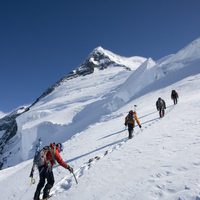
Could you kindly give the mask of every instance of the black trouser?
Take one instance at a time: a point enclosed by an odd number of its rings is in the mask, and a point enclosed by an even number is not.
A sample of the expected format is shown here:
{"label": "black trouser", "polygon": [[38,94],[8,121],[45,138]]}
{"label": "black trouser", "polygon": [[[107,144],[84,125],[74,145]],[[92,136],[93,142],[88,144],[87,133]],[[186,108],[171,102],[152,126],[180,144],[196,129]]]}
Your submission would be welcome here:
{"label": "black trouser", "polygon": [[128,127],[129,137],[127,138],[131,139],[133,136],[133,131],[134,125],[132,124],[128,124]]}
{"label": "black trouser", "polygon": [[[50,190],[53,186],[55,181],[54,182],[54,177],[53,173],[52,168],[51,168],[44,166],[45,167],[40,167],[39,169],[39,173],[40,179],[38,184],[37,187],[34,197],[34,200],[39,200],[40,193],[43,187],[45,186],[44,190],[43,191],[43,199],[48,197],[50,192]],[[46,186],[45,183],[45,181],[47,178],[47,182]]]}
{"label": "black trouser", "polygon": [[174,105],[177,104],[178,101],[177,98],[173,98],[174,104]]}
{"label": "black trouser", "polygon": [[165,109],[164,108],[160,108],[159,110],[159,114],[160,118],[164,117],[165,111]]}

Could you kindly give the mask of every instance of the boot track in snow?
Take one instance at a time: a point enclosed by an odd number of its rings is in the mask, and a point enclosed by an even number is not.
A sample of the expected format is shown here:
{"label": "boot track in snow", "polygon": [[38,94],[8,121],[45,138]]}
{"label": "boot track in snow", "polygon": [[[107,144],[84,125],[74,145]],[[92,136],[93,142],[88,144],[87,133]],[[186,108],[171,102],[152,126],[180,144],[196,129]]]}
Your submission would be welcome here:
{"label": "boot track in snow", "polygon": [[[75,178],[77,179],[83,176],[85,171],[90,169],[90,167],[96,163],[96,162],[114,151],[118,149],[128,141],[132,139],[124,138],[120,143],[113,145],[112,145],[103,153],[94,157],[89,159],[88,162],[84,163],[81,167],[74,172],[74,176],[75,176],[74,178],[72,173],[71,175],[65,177],[57,183],[54,187],[55,189],[52,190],[51,195],[51,196],[55,196],[58,194],[63,192],[64,191],[68,190],[72,187],[73,183],[73,179]],[[143,132],[143,130],[148,128],[149,127],[150,127],[158,121],[161,119],[159,118],[158,118],[153,121],[149,122],[148,124],[143,127],[145,128],[138,131],[134,133],[135,136],[139,134],[140,131]],[[171,112],[174,107],[173,105],[168,107],[169,109],[170,110],[166,111],[165,116],[170,112]],[[126,130],[125,128],[124,132]]]}

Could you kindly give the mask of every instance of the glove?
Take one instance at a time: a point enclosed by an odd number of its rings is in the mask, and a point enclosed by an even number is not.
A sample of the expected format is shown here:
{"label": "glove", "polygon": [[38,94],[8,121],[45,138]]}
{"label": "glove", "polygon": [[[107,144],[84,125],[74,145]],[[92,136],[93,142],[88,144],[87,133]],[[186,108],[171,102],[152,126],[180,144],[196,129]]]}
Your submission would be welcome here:
{"label": "glove", "polygon": [[139,124],[139,128],[142,128],[141,124],[140,126]]}
{"label": "glove", "polygon": [[68,165],[67,169],[68,169],[70,173],[73,173],[73,168]]}
{"label": "glove", "polygon": [[31,173],[29,177],[32,178],[33,178],[33,173]]}
{"label": "glove", "polygon": [[31,170],[31,172],[29,176],[31,178],[33,178],[33,170]]}

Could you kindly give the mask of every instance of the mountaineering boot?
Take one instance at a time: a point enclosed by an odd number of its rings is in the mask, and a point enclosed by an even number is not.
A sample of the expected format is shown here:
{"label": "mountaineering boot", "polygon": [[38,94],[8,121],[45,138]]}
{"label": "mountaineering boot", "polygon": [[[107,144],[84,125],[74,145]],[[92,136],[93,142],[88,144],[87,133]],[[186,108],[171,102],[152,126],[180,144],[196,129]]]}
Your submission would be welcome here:
{"label": "mountaineering boot", "polygon": [[127,138],[132,139],[133,137],[133,130],[129,130],[129,137]]}
{"label": "mountaineering boot", "polygon": [[39,195],[40,197],[40,191],[37,190],[34,195],[34,196],[33,200],[40,200]]}
{"label": "mountaineering boot", "polygon": [[44,189],[43,194],[43,199],[47,199],[51,197],[49,193],[50,193],[50,189],[54,186],[52,185],[47,183],[47,184]]}
{"label": "mountaineering boot", "polygon": [[51,195],[49,195],[45,198],[39,200],[47,200],[53,196]]}
{"label": "mountaineering boot", "polygon": [[51,197],[52,196],[48,194],[44,194],[46,195],[43,195],[43,199],[47,199]]}

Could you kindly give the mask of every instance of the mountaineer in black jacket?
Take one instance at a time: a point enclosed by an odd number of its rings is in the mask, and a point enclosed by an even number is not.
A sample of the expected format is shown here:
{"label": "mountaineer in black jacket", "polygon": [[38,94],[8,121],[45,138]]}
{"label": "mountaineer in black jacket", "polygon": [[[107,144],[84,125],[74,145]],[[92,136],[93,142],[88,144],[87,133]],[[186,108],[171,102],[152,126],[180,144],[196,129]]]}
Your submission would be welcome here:
{"label": "mountaineer in black jacket", "polygon": [[165,101],[160,97],[159,97],[156,103],[156,107],[159,112],[159,114],[160,118],[164,117],[166,106]]}
{"label": "mountaineer in black jacket", "polygon": [[174,90],[172,90],[171,93],[171,98],[173,101],[175,106],[176,103],[177,105],[178,99],[179,97],[177,92]]}

